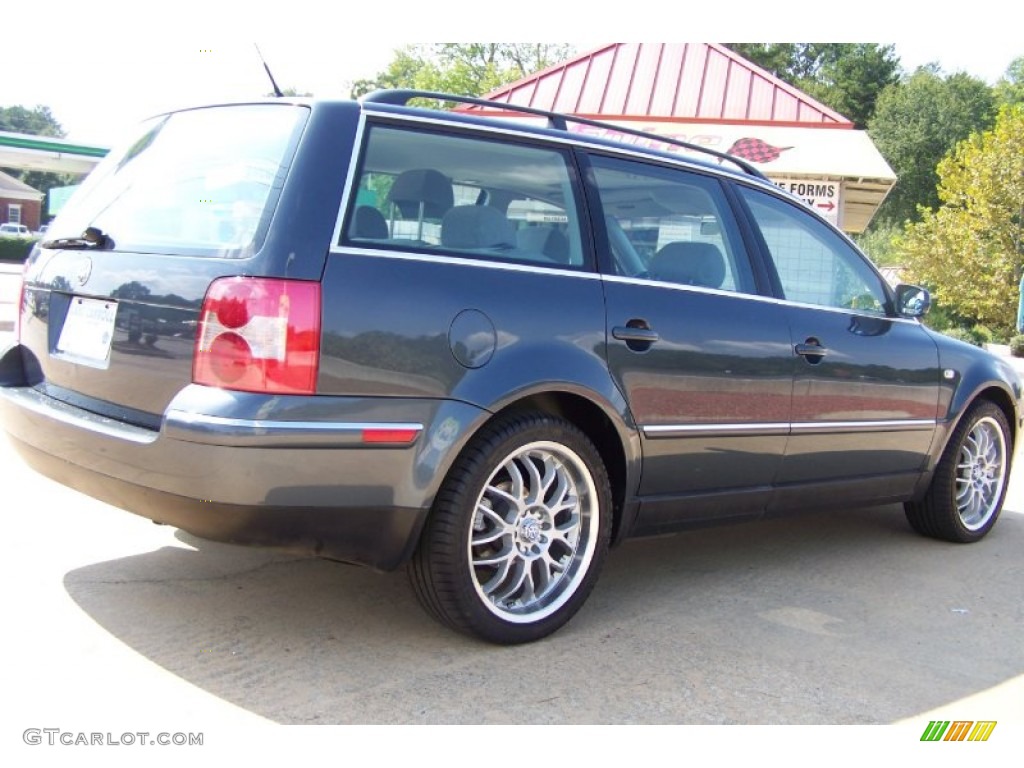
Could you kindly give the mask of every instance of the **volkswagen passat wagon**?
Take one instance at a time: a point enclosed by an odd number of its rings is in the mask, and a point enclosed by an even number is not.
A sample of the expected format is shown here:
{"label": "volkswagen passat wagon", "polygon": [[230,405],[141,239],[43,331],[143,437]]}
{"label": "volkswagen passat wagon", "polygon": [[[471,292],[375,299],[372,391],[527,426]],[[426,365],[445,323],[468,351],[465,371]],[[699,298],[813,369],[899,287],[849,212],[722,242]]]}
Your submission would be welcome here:
{"label": "volkswagen passat wagon", "polygon": [[429,613],[455,629],[501,644],[536,640],[563,626],[588,597],[610,547],[630,537],[822,507],[903,502],[911,527],[931,537],[967,543],[984,537],[1000,515],[1020,420],[1018,378],[1003,361],[923,327],[929,294],[913,285],[891,288],[845,236],[739,159],[601,124],[540,112],[464,99],[462,113],[408,106],[409,92],[380,92],[355,103],[291,100],[201,107],[154,117],[96,168],[26,262],[15,342],[0,354],[0,418],[11,440],[32,467],[78,490],[207,539],[279,548],[389,570],[407,565],[415,592]]}

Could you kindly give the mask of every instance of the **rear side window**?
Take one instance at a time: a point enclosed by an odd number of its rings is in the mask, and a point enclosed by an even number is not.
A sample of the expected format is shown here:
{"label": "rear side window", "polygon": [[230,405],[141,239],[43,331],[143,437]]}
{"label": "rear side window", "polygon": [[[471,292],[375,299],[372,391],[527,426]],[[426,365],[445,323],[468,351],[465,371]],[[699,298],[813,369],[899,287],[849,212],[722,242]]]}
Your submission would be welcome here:
{"label": "rear side window", "polygon": [[236,257],[251,255],[261,243],[308,110],[291,105],[248,105],[199,109],[175,113],[146,122],[130,142],[107,156],[75,194],[47,234],[52,237],[77,237],[88,227],[98,227],[113,240],[115,250],[173,254]]}
{"label": "rear side window", "polygon": [[341,241],[345,244],[387,249],[409,250],[561,268],[583,268],[584,255],[569,158],[562,150],[488,139],[375,125],[370,129],[356,191]]}
{"label": "rear side window", "polygon": [[787,300],[807,304],[840,309],[847,309],[882,315],[886,314],[887,297],[880,278],[868,265],[861,255],[827,226],[804,209],[769,194],[740,186],[740,192],[747,203],[769,251]]}
{"label": "rear side window", "polygon": [[720,186],[716,180],[682,170],[595,155],[591,160],[604,215],[612,264],[615,273],[622,276],[720,290],[751,293],[756,292],[752,271]]}

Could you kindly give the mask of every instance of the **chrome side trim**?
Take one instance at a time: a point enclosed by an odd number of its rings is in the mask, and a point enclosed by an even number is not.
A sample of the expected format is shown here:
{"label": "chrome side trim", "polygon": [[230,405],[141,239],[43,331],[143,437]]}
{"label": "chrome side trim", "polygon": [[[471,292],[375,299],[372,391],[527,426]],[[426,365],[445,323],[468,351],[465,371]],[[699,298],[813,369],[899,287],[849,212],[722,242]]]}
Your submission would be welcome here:
{"label": "chrome side trim", "polygon": [[355,178],[357,166],[362,158],[362,144],[366,123],[365,113],[361,112],[353,141],[353,149],[349,157],[349,166],[332,241],[332,248],[341,241],[341,235],[345,221],[345,216],[356,182]]}
{"label": "chrome side trim", "polygon": [[491,261],[469,257],[436,255],[401,251],[390,251],[350,246],[331,247],[330,254],[369,256],[419,262],[469,266],[537,274],[566,276],[592,280],[600,280],[602,276],[592,271],[569,270],[543,264],[530,265]]}
{"label": "chrome side trim", "polygon": [[644,435],[649,438],[763,436],[886,432],[901,431],[920,431],[934,429],[937,424],[937,420],[919,419],[899,419],[893,420],[774,423],[702,424],[662,425],[646,425],[642,427]]}
{"label": "chrome side trim", "polygon": [[158,432],[99,415],[54,399],[28,387],[0,387],[0,398],[13,405],[49,419],[80,429],[110,437],[142,445],[154,443],[159,436]]}
{"label": "chrome side trim", "polygon": [[730,297],[789,307],[809,309],[852,316],[863,317],[878,321],[906,323],[920,325],[919,319],[913,318],[892,317],[845,308],[841,308],[810,304],[756,294],[671,283],[644,278],[635,278],[606,274],[601,277],[607,282],[660,288],[688,292],[693,292]]}
{"label": "chrome side trim", "polygon": [[792,424],[792,434],[840,433],[914,431],[930,430],[936,428],[937,420],[921,419],[897,419],[893,420],[815,422],[796,422]]}
{"label": "chrome side trim", "polygon": [[[165,414],[162,431],[167,437],[188,442],[222,446],[255,447],[290,447],[344,448],[349,447],[372,448],[406,447],[414,444],[425,427],[418,423],[309,422],[238,419],[193,413],[172,409]],[[418,436],[408,443],[365,443],[362,439],[363,430],[399,430],[416,432]]]}
{"label": "chrome side trim", "polygon": [[651,425],[642,427],[645,436],[649,438],[735,436],[765,436],[786,435],[790,434],[790,423],[748,423],[746,424],[697,424],[675,425]]}

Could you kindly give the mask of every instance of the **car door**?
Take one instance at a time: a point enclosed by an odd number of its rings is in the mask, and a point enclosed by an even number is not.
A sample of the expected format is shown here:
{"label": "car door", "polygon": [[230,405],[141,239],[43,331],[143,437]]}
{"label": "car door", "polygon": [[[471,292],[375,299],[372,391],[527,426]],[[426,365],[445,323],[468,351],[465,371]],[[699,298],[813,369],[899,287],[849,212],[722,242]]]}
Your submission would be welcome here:
{"label": "car door", "polygon": [[897,317],[891,296],[879,274],[848,241],[798,203],[742,185],[739,196],[745,201],[777,277],[789,327],[792,353],[796,362],[791,433],[777,482],[780,488],[776,501],[778,508],[820,504],[821,483],[830,483],[840,492],[831,497],[852,503],[904,498],[919,478],[936,426],[940,378],[936,345],[916,320]]}
{"label": "car door", "polygon": [[771,492],[771,485],[781,465],[788,430],[794,363],[784,307],[759,294],[767,278],[751,263],[719,180],[709,175],[627,159],[593,155],[588,158],[597,229],[607,312],[607,355],[611,374],[627,401],[640,432],[643,456],[638,533],[652,532],[684,522],[762,514]]}

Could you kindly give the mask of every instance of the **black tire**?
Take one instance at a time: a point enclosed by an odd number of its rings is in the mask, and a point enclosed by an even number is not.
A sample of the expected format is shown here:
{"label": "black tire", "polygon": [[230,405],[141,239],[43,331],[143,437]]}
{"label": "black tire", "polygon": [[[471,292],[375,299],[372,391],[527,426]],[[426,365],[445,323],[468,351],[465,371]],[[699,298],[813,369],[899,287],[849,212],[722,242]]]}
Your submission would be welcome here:
{"label": "black tire", "polygon": [[491,423],[469,442],[445,479],[409,569],[411,583],[420,602],[439,621],[459,631],[499,644],[516,644],[537,640],[559,629],[577,612],[592,590],[607,553],[611,527],[611,493],[606,469],[595,447],[581,430],[560,418],[533,412],[510,414]]}
{"label": "black tire", "polygon": [[967,543],[980,540],[990,531],[999,516],[1007,489],[1012,452],[1011,432],[1004,412],[990,401],[979,401],[970,408],[955,429],[937,466],[929,488],[921,501],[905,503],[905,510],[908,521],[917,532],[930,537],[958,543]]}

